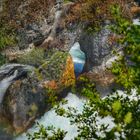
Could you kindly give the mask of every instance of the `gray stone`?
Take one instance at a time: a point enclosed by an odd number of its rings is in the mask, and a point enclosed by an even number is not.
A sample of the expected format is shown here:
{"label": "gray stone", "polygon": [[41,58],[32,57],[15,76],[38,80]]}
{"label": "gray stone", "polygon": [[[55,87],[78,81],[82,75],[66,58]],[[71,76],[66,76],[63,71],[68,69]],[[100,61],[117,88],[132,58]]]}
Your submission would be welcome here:
{"label": "gray stone", "polygon": [[101,64],[106,56],[111,54],[111,52],[115,46],[116,48],[117,46],[116,42],[112,42],[112,44],[109,44],[109,37],[113,35],[113,33],[108,29],[105,28],[103,29],[99,32],[92,34],[86,33],[88,32],[83,32],[80,37],[79,41],[81,48],[81,49],[86,55],[86,60],[85,71],[87,71],[91,70],[94,66],[98,66],[101,65]]}

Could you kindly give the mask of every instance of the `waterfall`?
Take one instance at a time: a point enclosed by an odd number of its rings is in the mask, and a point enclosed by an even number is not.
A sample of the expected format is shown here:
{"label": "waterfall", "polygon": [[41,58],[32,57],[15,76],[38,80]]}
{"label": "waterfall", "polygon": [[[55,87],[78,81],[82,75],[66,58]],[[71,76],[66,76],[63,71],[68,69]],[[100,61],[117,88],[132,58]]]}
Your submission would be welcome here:
{"label": "waterfall", "polygon": [[33,67],[31,66],[19,64],[5,64],[7,65],[2,65],[4,66],[0,67],[0,104],[2,103],[4,95],[6,91],[10,85],[13,81],[19,79],[23,76],[25,76],[25,73],[26,75],[28,71],[33,69]]}
{"label": "waterfall", "polygon": [[0,82],[0,104],[1,104],[5,93],[7,89],[12,82],[13,79],[16,78],[18,72],[19,71],[15,70],[14,74],[4,79]]}

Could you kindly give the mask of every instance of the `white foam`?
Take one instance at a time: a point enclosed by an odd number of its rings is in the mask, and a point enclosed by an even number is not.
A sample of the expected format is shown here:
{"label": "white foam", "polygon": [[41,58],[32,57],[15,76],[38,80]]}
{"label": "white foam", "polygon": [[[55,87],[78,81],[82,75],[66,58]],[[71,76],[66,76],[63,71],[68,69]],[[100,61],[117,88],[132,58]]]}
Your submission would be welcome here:
{"label": "white foam", "polygon": [[[42,117],[38,120],[37,120],[39,123],[45,125],[43,126],[48,126],[52,125],[56,127],[57,128],[62,128],[60,129],[64,130],[69,132],[66,134],[65,140],[69,140],[75,138],[73,137],[77,136],[77,127],[74,125],[70,125],[70,120],[67,118],[59,116],[55,113],[54,109],[51,110],[45,113],[43,117]],[[68,106],[76,108],[81,112],[82,111],[85,100],[77,97],[75,94],[69,93],[67,97],[66,96],[66,100],[68,100],[68,104],[63,106],[65,107],[63,108],[67,108]],[[17,140],[27,140],[27,138],[26,133],[25,133],[20,136],[15,139]],[[27,131],[28,132],[33,132],[37,130],[38,130],[34,125],[32,128]]]}
{"label": "white foam", "polygon": [[18,71],[16,70],[13,75],[4,79],[0,82],[0,103],[2,103],[3,98],[6,91],[9,86],[14,78],[17,76]]}
{"label": "white foam", "polygon": [[133,24],[136,25],[140,25],[140,19],[133,19]]}

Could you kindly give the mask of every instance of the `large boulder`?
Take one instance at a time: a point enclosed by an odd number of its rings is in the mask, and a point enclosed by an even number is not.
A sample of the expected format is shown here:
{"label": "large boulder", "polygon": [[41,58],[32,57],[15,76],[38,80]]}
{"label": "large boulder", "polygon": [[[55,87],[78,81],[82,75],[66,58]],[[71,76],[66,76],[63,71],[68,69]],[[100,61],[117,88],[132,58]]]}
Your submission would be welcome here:
{"label": "large boulder", "polygon": [[13,127],[16,131],[17,133],[20,132],[21,132],[26,129],[29,124],[35,119],[36,116],[40,114],[43,109],[45,109],[45,94],[44,90],[39,87],[37,79],[30,77],[29,77],[22,80],[18,80],[13,83],[9,88],[6,93],[3,102],[3,112],[5,116],[11,123]]}
{"label": "large boulder", "polygon": [[66,96],[64,90],[75,83],[74,66],[71,58],[69,54],[64,52],[56,51],[58,52],[53,53],[47,61],[37,69],[35,71],[28,73],[28,77],[21,80],[17,80],[11,84],[11,85],[8,89],[4,98],[3,105],[3,111],[5,116],[11,123],[15,131],[18,133],[22,132],[30,126],[35,119],[51,107],[50,97],[58,97],[58,99],[63,98],[61,97]]}
{"label": "large boulder", "polygon": [[87,71],[91,70],[94,66],[99,66],[103,62],[105,57],[109,55],[110,55],[112,50],[118,47],[118,46],[114,40],[116,39],[116,35],[113,33],[107,28],[103,28],[101,31],[94,33],[90,33],[84,32],[82,33],[80,38],[79,41],[81,48],[81,50],[85,53],[86,57],[86,59],[85,70]]}
{"label": "large boulder", "polygon": [[71,56],[66,52],[57,51],[50,57],[49,61],[48,61],[39,67],[39,69],[35,72],[39,74],[38,75],[39,79],[43,79],[42,82],[41,86],[44,86],[50,88],[54,89],[50,85],[50,83],[55,83],[57,91],[70,86],[71,84],[72,86],[75,82],[74,65]]}
{"label": "large boulder", "polygon": [[[86,60],[85,67],[84,71],[88,71],[87,72],[85,75],[95,83],[96,87],[96,88],[100,93],[102,97],[103,97],[112,92],[112,90],[116,88],[120,88],[115,82],[115,76],[110,72],[112,71],[108,70],[112,66],[112,62],[113,62],[119,58],[119,56],[120,55],[122,55],[123,55],[122,47],[117,43],[117,39],[120,37],[109,30],[108,26],[106,26],[98,32],[90,34],[86,32],[82,33],[79,41],[81,48],[81,50],[85,53],[86,57]],[[113,50],[119,53],[119,55],[117,55],[116,56],[113,52]]]}

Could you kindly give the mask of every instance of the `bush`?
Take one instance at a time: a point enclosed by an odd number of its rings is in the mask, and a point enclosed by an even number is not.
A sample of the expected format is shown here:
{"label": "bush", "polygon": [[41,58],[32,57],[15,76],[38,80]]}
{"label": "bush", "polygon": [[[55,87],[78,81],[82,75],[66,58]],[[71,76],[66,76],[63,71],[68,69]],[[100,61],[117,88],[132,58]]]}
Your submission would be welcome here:
{"label": "bush", "polygon": [[51,126],[50,126],[46,128],[42,125],[41,126],[38,122],[37,124],[38,129],[39,127],[39,131],[34,133],[33,135],[29,133],[27,134],[28,138],[28,140],[63,140],[66,134],[66,132],[60,129],[56,129],[55,127]]}

